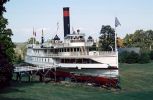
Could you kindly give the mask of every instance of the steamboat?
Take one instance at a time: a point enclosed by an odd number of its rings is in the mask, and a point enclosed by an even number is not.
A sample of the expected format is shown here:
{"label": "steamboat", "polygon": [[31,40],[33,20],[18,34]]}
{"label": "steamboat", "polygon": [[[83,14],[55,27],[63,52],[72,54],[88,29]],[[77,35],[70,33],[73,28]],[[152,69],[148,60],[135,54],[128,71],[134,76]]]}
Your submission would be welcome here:
{"label": "steamboat", "polygon": [[94,49],[94,44],[97,48],[97,44],[91,36],[89,36],[86,40],[85,38],[85,34],[81,33],[78,29],[76,33],[74,30],[72,34],[70,34],[70,26],[69,9],[70,8],[66,7],[64,8],[63,9],[64,29],[64,41],[61,41],[57,34],[51,41],[47,42],[44,41],[44,36],[42,35],[40,44],[28,44],[27,47],[27,51],[25,59],[25,62],[32,64],[36,66],[53,66],[52,72],[49,73],[50,78],[55,76],[54,72],[55,73],[56,71],[56,79],[59,80],[64,80],[69,79],[72,81],[83,82],[87,82],[100,85],[117,87],[119,82],[119,77],[118,79],[119,74],[118,65],[118,52],[117,50],[107,51],[99,51],[98,49]]}

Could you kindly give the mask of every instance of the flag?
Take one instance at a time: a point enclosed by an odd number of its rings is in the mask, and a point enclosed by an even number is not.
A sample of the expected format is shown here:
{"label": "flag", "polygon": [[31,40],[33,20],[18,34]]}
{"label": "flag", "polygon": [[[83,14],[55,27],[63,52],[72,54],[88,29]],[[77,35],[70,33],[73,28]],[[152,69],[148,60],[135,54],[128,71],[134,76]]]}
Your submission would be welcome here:
{"label": "flag", "polygon": [[119,27],[117,26],[121,25],[117,17],[115,17],[115,27]]}

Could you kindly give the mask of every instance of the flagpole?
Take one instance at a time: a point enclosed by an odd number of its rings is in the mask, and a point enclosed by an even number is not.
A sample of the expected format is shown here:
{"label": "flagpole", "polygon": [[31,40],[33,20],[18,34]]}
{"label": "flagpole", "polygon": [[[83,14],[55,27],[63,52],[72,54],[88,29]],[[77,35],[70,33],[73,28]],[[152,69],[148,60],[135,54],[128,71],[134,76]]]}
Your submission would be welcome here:
{"label": "flagpole", "polygon": [[34,26],[33,28],[33,35],[32,44],[34,48]]}
{"label": "flagpole", "polygon": [[[117,35],[116,28],[120,25],[121,25],[118,19],[117,18],[116,16],[115,19],[115,47],[116,59],[117,69],[119,65],[118,57],[118,53],[117,42]],[[120,83],[120,76],[118,76],[119,78],[119,85]]]}
{"label": "flagpole", "polygon": [[117,51],[117,36],[116,29],[116,25],[115,27],[115,51]]}

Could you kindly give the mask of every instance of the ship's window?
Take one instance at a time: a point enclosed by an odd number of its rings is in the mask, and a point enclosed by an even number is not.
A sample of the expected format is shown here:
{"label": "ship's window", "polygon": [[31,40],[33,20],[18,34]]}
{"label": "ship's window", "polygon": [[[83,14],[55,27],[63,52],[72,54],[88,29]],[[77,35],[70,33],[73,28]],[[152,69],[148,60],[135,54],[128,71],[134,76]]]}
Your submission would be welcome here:
{"label": "ship's window", "polygon": [[47,53],[47,50],[44,50],[45,53]]}
{"label": "ship's window", "polygon": [[70,48],[67,48],[67,52],[71,51],[70,50]]}
{"label": "ship's window", "polygon": [[64,63],[64,59],[61,59],[61,63]]}
{"label": "ship's window", "polygon": [[74,48],[74,52],[76,52],[76,48]]}
{"label": "ship's window", "polygon": [[52,48],[50,51],[51,52],[53,52]]}
{"label": "ship's window", "polygon": [[77,52],[78,51],[81,49],[77,48]]}
{"label": "ship's window", "polygon": [[70,51],[73,52],[73,48],[70,48]]}

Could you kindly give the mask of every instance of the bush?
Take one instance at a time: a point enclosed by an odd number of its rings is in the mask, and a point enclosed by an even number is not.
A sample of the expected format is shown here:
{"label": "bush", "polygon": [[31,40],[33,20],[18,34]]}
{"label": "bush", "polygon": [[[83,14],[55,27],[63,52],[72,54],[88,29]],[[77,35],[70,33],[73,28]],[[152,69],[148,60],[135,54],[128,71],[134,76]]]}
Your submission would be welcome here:
{"label": "bush", "polygon": [[133,51],[131,53],[130,51],[127,57],[126,63],[137,63],[139,58],[139,54],[138,54]]}
{"label": "bush", "polygon": [[153,52],[152,50],[149,54],[151,60],[153,60]]}
{"label": "bush", "polygon": [[121,53],[119,53],[119,62],[121,63],[125,63],[129,54],[129,52],[125,51]]}
{"label": "bush", "polygon": [[122,63],[130,63],[128,64],[137,63],[149,63],[150,62],[150,58],[148,53],[143,53],[139,54],[134,52],[135,51],[129,52],[126,51],[119,54],[119,62]]}
{"label": "bush", "polygon": [[148,53],[141,53],[141,55],[140,55],[138,63],[144,64],[145,63],[149,63],[150,62],[150,58]]}

